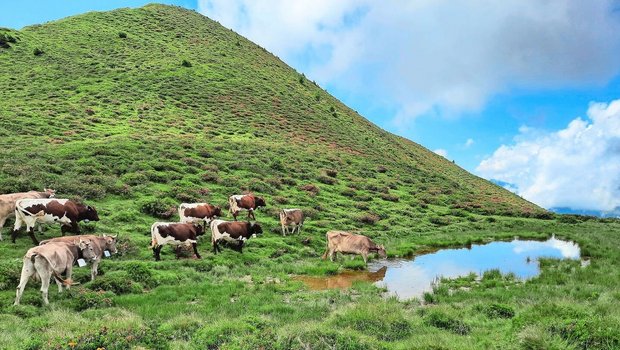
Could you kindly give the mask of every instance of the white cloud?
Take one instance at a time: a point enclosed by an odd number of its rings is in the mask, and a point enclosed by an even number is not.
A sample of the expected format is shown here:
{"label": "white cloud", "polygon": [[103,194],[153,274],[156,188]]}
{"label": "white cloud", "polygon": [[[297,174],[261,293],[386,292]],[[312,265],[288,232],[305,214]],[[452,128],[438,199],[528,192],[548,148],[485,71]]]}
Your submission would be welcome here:
{"label": "white cloud", "polygon": [[468,138],[465,143],[464,146],[466,148],[468,148],[472,146],[475,142],[472,138]]}
{"label": "white cloud", "polygon": [[202,13],[237,31],[305,71],[309,77],[323,84],[363,97],[371,98],[378,104],[398,107],[395,122],[405,124],[412,118],[422,114],[449,115],[463,111],[474,111],[483,107],[489,97],[512,88],[538,89],[603,84],[620,71],[620,24],[617,13],[613,13],[614,0],[590,1],[559,0],[555,1],[519,0],[494,1],[438,0],[401,1],[341,0],[198,0],[198,9]]}
{"label": "white cloud", "polygon": [[588,119],[577,118],[573,120],[562,130],[546,133],[529,128],[522,128],[513,145],[503,145],[495,151],[493,155],[482,161],[476,171],[485,178],[501,180],[514,185],[518,194],[546,208],[559,207],[569,207],[574,209],[611,210],[620,206],[620,99],[607,104],[599,103],[591,103],[587,113]]}
{"label": "white cloud", "polygon": [[435,153],[445,158],[449,157],[448,156],[448,154],[447,150],[443,149],[437,149],[433,151]]}

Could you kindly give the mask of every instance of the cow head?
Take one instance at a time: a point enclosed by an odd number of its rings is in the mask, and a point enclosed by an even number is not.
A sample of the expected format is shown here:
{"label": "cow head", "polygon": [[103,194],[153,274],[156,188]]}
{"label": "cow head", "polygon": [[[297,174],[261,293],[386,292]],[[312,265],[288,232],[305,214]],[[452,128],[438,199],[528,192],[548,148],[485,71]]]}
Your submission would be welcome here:
{"label": "cow head", "polygon": [[254,236],[259,235],[257,234],[262,234],[263,232],[261,227],[260,224],[256,223],[250,223],[250,233]]}
{"label": "cow head", "polygon": [[85,240],[80,238],[79,241],[75,242],[79,249],[81,250],[83,258],[86,260],[93,260],[96,258],[96,254],[90,240]]}
{"label": "cow head", "polygon": [[377,246],[377,253],[381,258],[385,258],[387,257],[386,252],[384,245],[381,245]]}
{"label": "cow head", "polygon": [[117,249],[116,245],[117,239],[117,235],[109,235],[103,234],[103,238],[105,239],[105,245],[104,250],[108,250],[111,254],[115,254],[118,252]]}
{"label": "cow head", "polygon": [[78,205],[79,211],[79,215],[78,220],[81,221],[99,221],[99,218],[96,209],[93,207],[85,205]]}
{"label": "cow head", "polygon": [[213,216],[216,217],[220,217],[222,216],[221,207],[217,206],[214,207]]}
{"label": "cow head", "polygon": [[261,197],[255,197],[255,204],[256,208],[263,207],[267,206],[265,200]]}
{"label": "cow head", "polygon": [[196,231],[196,236],[199,236],[204,234],[205,233],[205,229],[206,223],[205,226],[198,224],[194,224],[193,226],[195,227]]}

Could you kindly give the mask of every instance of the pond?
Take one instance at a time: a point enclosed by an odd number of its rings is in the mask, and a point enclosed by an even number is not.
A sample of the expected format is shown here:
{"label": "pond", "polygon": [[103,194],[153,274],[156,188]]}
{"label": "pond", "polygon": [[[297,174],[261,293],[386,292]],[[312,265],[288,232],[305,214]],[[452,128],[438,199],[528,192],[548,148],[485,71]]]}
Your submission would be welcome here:
{"label": "pond", "polygon": [[349,288],[355,281],[367,281],[386,288],[390,294],[395,295],[401,299],[408,299],[414,297],[421,297],[426,292],[432,292],[433,284],[440,278],[454,278],[468,275],[473,272],[481,276],[484,271],[497,269],[503,274],[512,273],[519,278],[524,280],[537,276],[540,272],[538,258],[580,259],[580,248],[576,243],[563,241],[553,237],[545,241],[520,240],[516,239],[509,242],[496,242],[455,249],[442,249],[432,253],[417,256],[411,259],[374,260],[368,264],[368,271],[346,271],[333,276],[323,277],[300,276],[296,278],[302,281],[311,289]]}

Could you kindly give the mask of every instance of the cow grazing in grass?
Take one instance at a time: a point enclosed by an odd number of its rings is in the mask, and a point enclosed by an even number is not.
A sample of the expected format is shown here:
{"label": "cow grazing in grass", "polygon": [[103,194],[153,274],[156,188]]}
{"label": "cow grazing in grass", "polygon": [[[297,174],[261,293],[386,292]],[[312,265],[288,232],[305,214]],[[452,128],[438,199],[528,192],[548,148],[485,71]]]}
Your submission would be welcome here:
{"label": "cow grazing in grass", "polygon": [[160,252],[163,246],[169,244],[177,246],[182,245],[192,245],[196,258],[201,258],[201,257],[197,249],[197,240],[198,236],[203,235],[205,231],[204,227],[198,224],[186,223],[178,223],[156,222],[151,226],[151,235],[152,239],[151,246],[156,261],[160,261]]}
{"label": "cow grazing in grass", "polygon": [[75,244],[77,238],[78,239],[89,240],[93,247],[96,256],[91,261],[91,281],[94,280],[98,273],[98,266],[102,259],[106,250],[111,254],[117,254],[117,249],[116,245],[117,241],[117,235],[107,235],[105,234],[101,236],[91,235],[69,236],[59,237],[41,241],[40,246],[51,243],[58,243]]}
{"label": "cow grazing in grass", "polygon": [[67,199],[23,199],[16,202],[15,216],[16,216],[14,229],[12,233],[12,241],[15,242],[15,239],[22,225],[25,225],[27,231],[35,245],[39,243],[34,235],[34,226],[38,223],[52,223],[57,222],[61,224],[61,231],[63,235],[68,231],[79,234],[78,221],[99,221],[96,209],[90,206],[76,203]]}
{"label": "cow grazing in grass", "polygon": [[185,223],[198,223],[203,222],[207,224],[213,219],[221,216],[221,208],[207,203],[181,203],[178,210],[180,218],[180,222]]}
{"label": "cow grazing in grass", "polygon": [[364,262],[367,263],[367,258],[369,254],[373,252],[378,254],[382,258],[386,258],[386,252],[383,245],[377,245],[368,237],[343,231],[329,231],[326,233],[327,245],[327,249],[322,258],[325,259],[328,255],[331,261],[336,253],[353,254],[362,255]]}
{"label": "cow grazing in grass", "polygon": [[[299,234],[304,222],[305,218],[303,213],[301,209],[282,209],[279,214],[280,221],[282,229],[282,233],[284,236],[288,233],[293,234],[297,228],[297,233]],[[293,231],[289,232],[289,226],[293,226],[292,230]]]}
{"label": "cow grazing in grass", "polygon": [[229,197],[229,211],[232,215],[235,221],[237,221],[237,217],[240,211],[244,210],[248,210],[248,221],[251,217],[254,221],[255,219],[254,210],[266,206],[265,200],[261,197],[254,196],[253,194],[248,194],[244,195],[233,195]]}
{"label": "cow grazing in grass", "polygon": [[7,219],[14,216],[15,212],[16,202],[21,199],[28,199],[51,198],[55,196],[55,191],[51,189],[44,189],[44,192],[33,191],[18,193],[6,194],[0,195],[0,240],[3,240],[2,233],[2,229]]}
{"label": "cow grazing in grass", "polygon": [[232,222],[221,220],[213,220],[210,225],[211,231],[211,238],[213,250],[216,255],[218,251],[221,251],[219,244],[224,242],[233,247],[241,253],[246,240],[259,234],[262,234],[262,228],[258,223],[242,222]]}
{"label": "cow grazing in grass", "polygon": [[[41,282],[41,290],[44,303],[49,305],[48,296],[48,291],[50,282],[50,278],[54,278],[58,286],[59,292],[62,292],[63,285],[69,288],[72,283],[71,278],[73,264],[80,258],[87,260],[91,260],[95,258],[95,253],[91,241],[80,239],[71,244],[63,243],[64,242],[51,243],[41,246],[37,246],[28,250],[23,259],[23,265],[19,284],[17,288],[16,297],[14,305],[19,305],[22,294],[27,283],[32,276],[36,274]],[[61,277],[64,272],[66,276],[66,280]]]}

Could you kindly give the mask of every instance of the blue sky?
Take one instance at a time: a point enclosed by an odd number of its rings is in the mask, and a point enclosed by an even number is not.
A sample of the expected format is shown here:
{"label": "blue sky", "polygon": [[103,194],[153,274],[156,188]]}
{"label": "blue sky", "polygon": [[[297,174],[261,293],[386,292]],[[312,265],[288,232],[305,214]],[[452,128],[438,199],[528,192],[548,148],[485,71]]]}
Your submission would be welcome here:
{"label": "blue sky", "polygon": [[[535,0],[477,1],[453,0],[419,1],[323,0],[185,0],[162,2],[197,10],[258,43],[319,84],[359,113],[385,129],[411,139],[444,156],[477,175],[510,183],[510,189],[544,207],[571,207],[575,209],[612,210],[620,206],[620,106],[620,66],[620,2],[609,0],[592,2],[563,0],[542,3]],[[18,28],[89,11],[142,6],[148,1],[6,1],[0,13],[0,26]]]}

